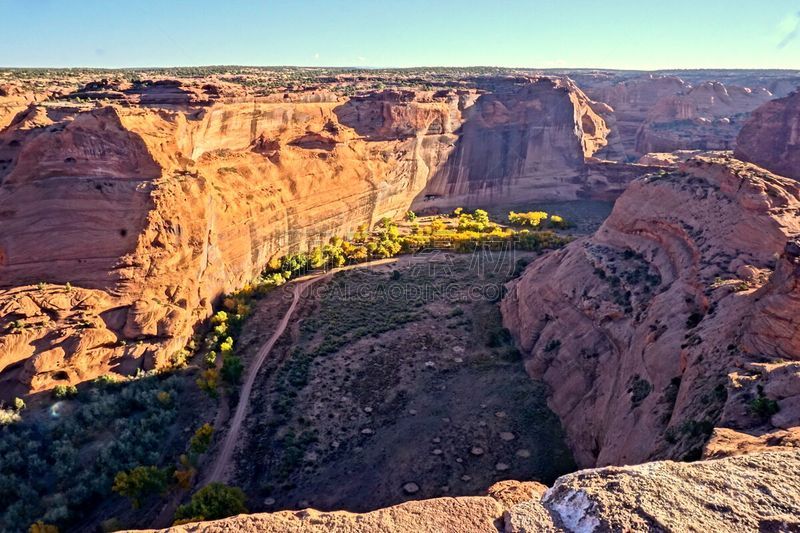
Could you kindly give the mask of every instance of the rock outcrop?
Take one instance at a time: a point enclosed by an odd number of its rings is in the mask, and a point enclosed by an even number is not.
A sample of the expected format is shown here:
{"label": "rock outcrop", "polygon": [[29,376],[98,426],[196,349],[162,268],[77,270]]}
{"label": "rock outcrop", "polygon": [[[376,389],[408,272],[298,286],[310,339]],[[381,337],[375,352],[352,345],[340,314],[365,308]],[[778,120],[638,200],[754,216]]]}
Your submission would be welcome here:
{"label": "rock outcrop", "polygon": [[502,304],[504,321],[518,341],[530,373],[552,387],[551,407],[561,418],[577,461],[584,466],[637,463],[658,458],[699,458],[715,426],[762,433],[800,425],[795,365],[800,356],[797,335],[798,276],[794,240],[800,232],[800,188],[795,181],[774,175],[752,165],[729,159],[696,158],[684,164],[679,171],[665,171],[633,182],[617,202],[612,214],[594,236],[573,242],[564,249],[535,261],[514,284]]}
{"label": "rock outcrop", "polygon": [[660,100],[648,113],[646,121],[637,134],[635,149],[639,153],[658,152],[693,149],[698,150],[731,150],[735,145],[736,137],[746,118],[750,112],[772,98],[772,94],[765,89],[755,90],[734,86],[728,87],[718,82],[706,82],[695,87],[689,87],[683,93]]}
{"label": "rock outcrop", "polygon": [[[173,527],[169,531],[186,532],[202,531],[303,532],[327,533],[332,531],[370,533],[375,532],[474,532],[501,531],[512,533],[621,531],[793,531],[800,527],[800,451],[768,452],[691,464],[670,462],[661,462],[626,468],[612,467],[583,471],[563,476],[547,491],[516,482],[504,482],[505,491],[490,490],[489,496],[445,498],[409,502],[363,514],[343,512],[319,512],[312,509],[238,516],[211,522],[192,523]],[[499,495],[516,487],[516,498],[504,499]]]}
{"label": "rock outcrop", "polygon": [[[592,183],[603,182],[596,169],[591,181],[584,158],[602,145],[606,129],[586,98],[569,80],[500,78],[490,87],[429,92],[384,91],[349,99],[321,91],[261,99],[243,99],[227,86],[173,82],[91,83],[59,102],[30,106],[0,133],[0,285],[0,330],[0,380],[3,397],[81,381],[110,370],[125,373],[167,365],[222,294],[240,287],[255,277],[271,258],[311,247],[382,218],[404,213],[410,206],[470,205],[592,195]],[[68,286],[92,292],[93,300],[75,299]],[[615,181],[617,191],[641,169],[634,169]],[[86,105],[86,99],[103,97],[103,101]]]}
{"label": "rock outcrop", "polygon": [[421,209],[436,207],[445,208],[518,203],[526,198],[575,199],[587,182],[585,160],[606,144],[607,125],[594,110],[591,101],[568,79],[549,79],[542,82],[509,87],[499,87],[495,92],[481,96],[466,110],[452,153],[435,171],[422,197],[416,200],[413,207]]}
{"label": "rock outcrop", "polygon": [[775,173],[800,180],[800,90],[786,97],[768,102],[757,109],[743,127],[738,137],[735,154],[737,158],[757,164]]}
{"label": "rock outcrop", "polygon": [[749,88],[709,81],[693,85],[677,77],[650,74],[616,83],[587,87],[586,92],[592,99],[610,106],[610,111],[601,114],[611,128],[607,147],[598,154],[602,157],[617,160],[635,160],[648,152],[671,152],[679,150],[733,150],[737,135],[749,113],[772,98],[772,93],[764,87]]}
{"label": "rock outcrop", "polygon": [[[0,131],[11,123],[19,113],[23,112],[27,108],[30,103],[34,102],[37,98],[33,91],[26,90],[14,84],[0,84]],[[4,164],[0,161],[0,169]]]}

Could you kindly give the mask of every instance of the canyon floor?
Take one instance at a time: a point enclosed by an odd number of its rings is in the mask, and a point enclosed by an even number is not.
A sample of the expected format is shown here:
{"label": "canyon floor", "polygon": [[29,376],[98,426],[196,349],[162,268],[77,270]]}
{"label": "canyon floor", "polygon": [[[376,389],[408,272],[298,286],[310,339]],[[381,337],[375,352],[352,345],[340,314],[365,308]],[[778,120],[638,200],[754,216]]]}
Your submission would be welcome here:
{"label": "canyon floor", "polygon": [[[574,468],[559,422],[546,405],[546,391],[543,384],[530,380],[507,332],[503,329],[497,303],[507,279],[533,256],[513,253],[504,255],[435,255],[431,258],[343,272],[313,287],[303,300],[291,325],[258,375],[232,481],[246,490],[252,511],[313,507],[324,510],[343,509],[362,512],[412,499],[480,494],[497,481],[507,479],[535,479],[548,483]],[[250,357],[272,332],[287,292],[280,290],[261,301],[241,336]]]}

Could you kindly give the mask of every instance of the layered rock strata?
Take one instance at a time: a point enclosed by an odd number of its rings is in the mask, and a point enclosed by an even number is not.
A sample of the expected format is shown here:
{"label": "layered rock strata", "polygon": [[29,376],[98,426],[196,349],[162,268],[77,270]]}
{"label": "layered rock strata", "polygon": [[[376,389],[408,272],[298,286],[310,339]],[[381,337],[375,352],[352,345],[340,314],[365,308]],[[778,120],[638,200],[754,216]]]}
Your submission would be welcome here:
{"label": "layered rock strata", "polygon": [[4,397],[82,381],[108,371],[127,373],[166,365],[223,293],[242,287],[272,258],[311,247],[385,217],[401,216],[411,205],[437,209],[443,205],[484,206],[504,201],[592,196],[592,184],[603,179],[589,180],[585,158],[602,145],[606,129],[586,98],[569,80],[545,78],[502,79],[485,88],[433,91],[383,91],[345,99],[321,90],[266,99],[241,99],[228,86],[184,85],[180,82],[92,83],[58,101],[32,105],[16,116],[0,135],[0,293],[0,378]]}
{"label": "layered rock strata", "polygon": [[536,261],[512,284],[502,307],[505,321],[526,357],[528,371],[552,387],[551,407],[561,418],[577,461],[584,466],[637,463],[658,458],[699,458],[715,426],[756,434],[800,426],[796,367],[800,358],[796,319],[800,315],[796,239],[800,232],[800,187],[794,181],[732,159],[695,158],[684,164],[679,171],[665,171],[633,182],[598,232]]}

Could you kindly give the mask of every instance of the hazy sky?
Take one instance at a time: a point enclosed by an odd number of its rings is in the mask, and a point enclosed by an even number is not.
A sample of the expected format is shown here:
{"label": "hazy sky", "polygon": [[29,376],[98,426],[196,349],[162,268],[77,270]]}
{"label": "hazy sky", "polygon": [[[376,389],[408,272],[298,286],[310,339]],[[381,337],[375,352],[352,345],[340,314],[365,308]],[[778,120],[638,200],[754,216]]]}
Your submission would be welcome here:
{"label": "hazy sky", "polygon": [[800,0],[505,0],[412,0],[394,1],[286,0],[282,1],[204,0],[0,0],[0,66],[94,66],[117,67],[229,64],[246,65],[369,66],[484,65],[538,67],[671,68],[800,68]]}

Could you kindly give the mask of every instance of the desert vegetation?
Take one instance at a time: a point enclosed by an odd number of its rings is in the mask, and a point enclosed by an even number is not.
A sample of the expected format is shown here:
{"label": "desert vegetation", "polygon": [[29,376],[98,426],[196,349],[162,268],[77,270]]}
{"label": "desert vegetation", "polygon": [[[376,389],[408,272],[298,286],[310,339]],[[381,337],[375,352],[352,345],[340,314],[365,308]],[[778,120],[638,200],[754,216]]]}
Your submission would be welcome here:
{"label": "desert vegetation", "polygon": [[[465,212],[461,208],[448,216],[418,217],[409,211],[402,226],[386,218],[370,229],[362,225],[350,238],[334,237],[326,245],[273,260],[257,280],[220,299],[219,309],[209,321],[205,333],[195,336],[184,350],[173,353],[171,368],[129,379],[106,375],[87,386],[58,385],[53,391],[48,415],[24,417],[22,400],[0,411],[0,463],[0,523],[6,531],[22,530],[38,521],[44,526],[69,527],[88,517],[92,506],[103,501],[100,514],[117,523],[141,520],[168,491],[192,489],[197,474],[199,458],[210,449],[215,428],[197,421],[201,406],[213,405],[222,393],[235,393],[245,367],[237,347],[252,306],[274,288],[314,269],[325,269],[437,248],[460,252],[507,249],[510,245],[528,250],[559,247],[569,239],[539,228],[515,230],[493,222],[486,211]],[[377,297],[351,302],[345,315],[334,291],[328,291],[320,303],[321,314],[303,325],[303,335],[313,335],[314,341],[294,348],[283,366],[276,370],[269,428],[292,428],[270,437],[281,449],[269,460],[270,484],[290,483],[308,448],[316,446],[321,436],[293,418],[297,393],[308,385],[318,360],[332,358],[347,346],[397,330],[430,316],[430,299],[387,300]],[[225,489],[204,487],[174,516],[179,522],[226,515],[222,509],[240,510],[238,489]],[[451,281],[446,277],[419,277],[396,271],[389,277],[394,287],[411,292],[424,281],[442,292]],[[495,332],[492,347],[505,350],[510,339]],[[180,422],[195,426],[190,438],[177,432]],[[458,324],[463,321],[457,309],[448,315]],[[331,287],[341,286],[344,278],[336,277]],[[203,390],[207,399],[195,396]]]}
{"label": "desert vegetation", "polygon": [[[306,305],[300,327],[286,339],[261,374],[246,427],[247,441],[238,458],[236,484],[246,489],[251,511],[310,506],[326,509],[364,510],[413,498],[473,493],[495,480],[521,476],[546,480],[573,467],[563,444],[560,427],[544,403],[544,390],[526,376],[510,335],[502,326],[497,305],[503,283],[530,259],[530,255],[494,254],[443,255],[439,258],[338,273],[317,292],[314,300]],[[242,335],[256,334],[257,325],[249,321]],[[357,464],[372,464],[372,473],[356,472]],[[255,465],[248,457],[265,458]],[[480,392],[469,384],[483,383]],[[410,482],[416,489],[402,488]]]}
{"label": "desert vegetation", "polygon": [[188,420],[181,403],[186,400],[186,381],[179,375],[155,374],[124,381],[100,380],[54,402],[46,412],[34,418],[24,417],[16,423],[0,428],[0,500],[0,529],[7,531],[23,531],[39,519],[44,524],[68,528],[87,518],[96,506],[103,506],[110,512],[127,513],[126,505],[112,497],[112,490],[128,498],[137,508],[146,497],[160,493],[171,483],[176,459],[186,441],[177,430],[178,421]]}

